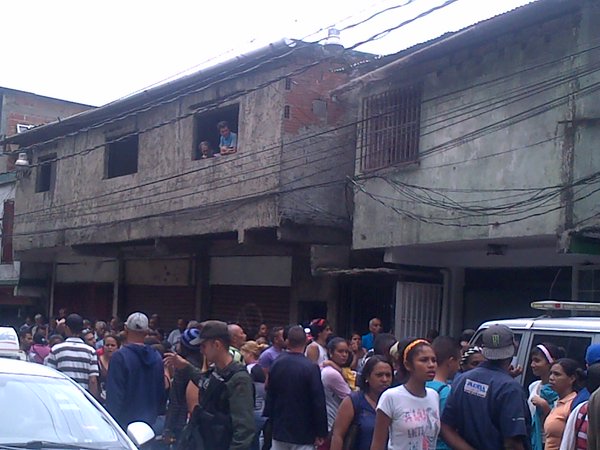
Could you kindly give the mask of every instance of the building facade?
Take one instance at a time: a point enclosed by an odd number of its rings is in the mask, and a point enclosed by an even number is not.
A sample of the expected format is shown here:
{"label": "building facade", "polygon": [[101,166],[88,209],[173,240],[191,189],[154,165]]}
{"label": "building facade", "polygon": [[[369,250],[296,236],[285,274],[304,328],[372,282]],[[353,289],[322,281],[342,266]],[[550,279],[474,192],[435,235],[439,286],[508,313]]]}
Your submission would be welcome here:
{"label": "building facade", "polygon": [[337,98],[354,99],[360,111],[354,186],[353,249],[358,250],[380,250],[387,268],[417,268],[431,274],[434,282],[408,283],[399,279],[396,294],[396,333],[423,335],[431,327],[456,334],[464,327],[475,327],[484,320],[540,314],[528,308],[533,299],[552,298],[600,301],[597,290],[598,238],[598,178],[600,163],[596,147],[600,121],[598,51],[600,9],[597,1],[542,0],[401,52],[391,62],[356,79],[333,92]]}
{"label": "building facade", "polygon": [[[13,257],[13,239],[15,194],[17,178],[14,168],[15,155],[2,155],[0,162],[0,212],[2,219],[2,225],[0,267],[0,316],[3,324],[16,324],[23,321],[26,315],[44,311],[43,298],[39,289],[26,290],[22,293],[17,292],[21,273],[20,263]],[[91,108],[91,106],[39,95],[28,92],[0,87],[0,136],[12,135],[22,133],[37,126],[70,116]]]}
{"label": "building facade", "polygon": [[[166,326],[172,326],[177,318],[215,318],[240,322],[251,330],[263,322],[280,325],[321,316],[337,317],[339,288],[336,278],[313,276],[314,255],[324,248],[349,248],[351,239],[350,200],[347,177],[353,174],[356,142],[355,114],[342,102],[334,102],[327,93],[352,79],[366,55],[299,41],[286,41],[94,110],[5,139],[6,152],[26,152],[32,168],[17,186],[14,247],[22,263],[31,267],[31,283],[47,285],[47,309],[52,314],[62,306],[96,320],[140,310],[161,315]],[[199,144],[206,141],[214,150],[220,144],[217,124],[223,120],[237,136],[237,151],[203,159]]]}

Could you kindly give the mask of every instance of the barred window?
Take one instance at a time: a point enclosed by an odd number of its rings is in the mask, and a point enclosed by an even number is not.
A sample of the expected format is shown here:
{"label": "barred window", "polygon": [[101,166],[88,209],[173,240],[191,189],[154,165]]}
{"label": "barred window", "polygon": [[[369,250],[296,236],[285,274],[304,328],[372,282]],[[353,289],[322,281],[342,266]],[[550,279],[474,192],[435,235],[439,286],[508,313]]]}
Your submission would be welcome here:
{"label": "barred window", "polygon": [[419,152],[420,119],[422,88],[420,84],[378,94],[363,99],[363,115],[361,139],[361,172],[386,167],[398,163],[417,161]]}

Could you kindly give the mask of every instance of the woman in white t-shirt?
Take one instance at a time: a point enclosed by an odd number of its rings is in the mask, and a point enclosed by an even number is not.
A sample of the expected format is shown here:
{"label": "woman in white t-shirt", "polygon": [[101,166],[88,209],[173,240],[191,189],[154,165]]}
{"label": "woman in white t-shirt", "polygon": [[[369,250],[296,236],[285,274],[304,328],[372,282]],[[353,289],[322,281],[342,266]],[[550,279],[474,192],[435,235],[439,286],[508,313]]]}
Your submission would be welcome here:
{"label": "woman in white t-shirt", "polygon": [[389,389],[381,395],[377,407],[375,427],[371,450],[434,450],[440,429],[439,396],[435,390],[426,387],[425,383],[434,379],[437,365],[435,354],[428,341],[420,339],[410,341],[399,349],[400,362],[399,367],[401,371],[405,372],[405,384]]}

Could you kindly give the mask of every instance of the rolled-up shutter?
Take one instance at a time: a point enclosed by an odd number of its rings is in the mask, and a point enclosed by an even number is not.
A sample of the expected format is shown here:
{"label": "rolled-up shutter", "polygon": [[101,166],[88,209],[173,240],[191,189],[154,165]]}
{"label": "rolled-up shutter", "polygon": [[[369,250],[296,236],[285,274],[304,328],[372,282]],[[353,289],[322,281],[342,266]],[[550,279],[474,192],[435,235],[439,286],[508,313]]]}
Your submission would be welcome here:
{"label": "rolled-up shutter", "polygon": [[158,314],[161,319],[161,327],[167,331],[175,328],[177,319],[182,318],[186,320],[198,320],[195,316],[195,288],[192,286],[158,286],[136,285],[129,285],[124,287],[125,305],[125,312],[124,317],[127,317],[130,313],[138,311],[143,312],[147,315]]}

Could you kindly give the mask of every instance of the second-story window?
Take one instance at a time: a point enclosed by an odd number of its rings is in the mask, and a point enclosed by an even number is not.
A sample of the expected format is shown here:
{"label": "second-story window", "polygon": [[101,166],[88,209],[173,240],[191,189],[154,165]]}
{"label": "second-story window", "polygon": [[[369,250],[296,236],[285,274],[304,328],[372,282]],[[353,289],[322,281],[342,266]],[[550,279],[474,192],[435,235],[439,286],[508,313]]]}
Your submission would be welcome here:
{"label": "second-story window", "polygon": [[239,104],[236,104],[199,114],[195,118],[194,143],[192,158],[196,160],[229,155],[237,152],[238,143]]}
{"label": "second-story window", "polygon": [[38,163],[36,179],[36,192],[38,193],[50,191],[53,187],[55,181],[56,169],[56,154],[51,154],[38,158]]}
{"label": "second-story window", "polygon": [[110,139],[106,147],[106,178],[113,178],[135,173],[138,171],[138,155],[139,139],[138,135],[134,135],[123,138],[116,138]]}
{"label": "second-story window", "polygon": [[420,122],[422,86],[418,84],[374,95],[363,100],[363,113],[362,130],[360,146],[361,154],[361,170],[365,171],[377,169],[400,163],[412,162],[418,160],[419,148]]}

